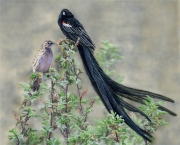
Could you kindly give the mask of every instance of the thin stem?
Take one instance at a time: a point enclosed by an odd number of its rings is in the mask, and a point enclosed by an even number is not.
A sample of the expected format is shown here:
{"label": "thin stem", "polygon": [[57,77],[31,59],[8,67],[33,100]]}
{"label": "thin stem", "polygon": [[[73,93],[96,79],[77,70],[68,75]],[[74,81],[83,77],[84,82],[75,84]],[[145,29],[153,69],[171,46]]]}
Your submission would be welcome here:
{"label": "thin stem", "polygon": [[[53,107],[53,103],[54,99],[53,101],[54,87],[54,83],[52,79],[51,80],[51,93],[50,91],[51,101],[52,106],[51,109],[52,109],[50,113],[50,122],[49,123],[51,128],[53,128],[53,112],[52,112],[54,108]],[[52,132],[49,132],[48,130],[47,135],[47,139],[50,140]],[[48,145],[48,143],[45,144]]]}
{"label": "thin stem", "polygon": [[30,117],[28,116],[30,111],[28,109],[28,112],[25,118],[24,123],[21,123],[22,130],[22,134],[26,133],[25,132],[25,126]]}
{"label": "thin stem", "polygon": [[[79,109],[81,113],[82,116],[84,116],[84,113],[82,105],[82,98],[80,94],[80,88],[77,82],[78,78],[78,75],[77,75],[75,66],[72,60],[70,63],[73,69],[73,72],[75,76],[76,83],[77,91],[79,98]],[[78,45],[80,41],[80,40],[79,36],[75,44],[74,48],[76,48]],[[69,48],[70,50],[70,45]]]}
{"label": "thin stem", "polygon": [[[65,94],[66,98],[65,99],[66,104],[65,105],[65,112],[67,115],[68,111],[68,94],[67,96],[68,89],[68,85],[67,83],[65,90]],[[64,132],[65,132],[64,135],[66,140],[66,144],[68,145],[68,140],[67,142],[69,135],[69,126],[67,122],[65,122],[66,129],[65,127]]]}
{"label": "thin stem", "polygon": [[119,139],[116,132],[115,133],[115,138],[117,139],[115,139],[118,143],[119,141]]}
{"label": "thin stem", "polygon": [[[87,116],[89,112],[86,112],[84,115],[84,125],[86,123],[87,117]],[[91,109],[95,101],[93,99],[90,104],[89,110],[90,109]],[[86,129],[87,126],[83,127]]]}
{"label": "thin stem", "polygon": [[78,74],[77,76],[75,65],[74,66],[73,62],[71,62],[71,67],[72,65],[74,76],[75,74],[76,83],[77,91],[79,98],[79,109],[81,113],[82,116],[84,116],[84,113],[82,105],[82,98],[80,94],[80,90],[79,86],[77,82],[78,78]]}
{"label": "thin stem", "polygon": [[15,137],[16,135],[17,140],[17,144],[15,145],[20,145],[20,141],[17,135],[17,134],[14,133]]}
{"label": "thin stem", "polygon": [[65,111],[67,114],[68,110],[68,98],[67,94],[68,90],[68,85],[66,85],[65,90],[65,94],[66,98],[65,99],[66,102],[65,107]]}
{"label": "thin stem", "polygon": [[[24,118],[24,122],[19,123],[21,124],[22,131],[22,134],[25,134],[25,126],[30,117],[28,116],[30,112],[30,110],[28,110],[28,114],[27,112],[25,119]],[[31,106],[31,101],[28,100],[29,102],[28,106]],[[30,98],[32,95],[30,92],[29,94]],[[25,105],[27,105],[26,103]]]}
{"label": "thin stem", "polygon": [[[65,101],[65,114],[67,115],[68,112],[68,89],[69,85],[68,84],[64,87]],[[68,122],[65,122],[66,129],[65,127],[64,131],[61,131],[61,132],[65,138],[66,140],[66,144],[68,145],[68,140],[67,142],[69,135],[69,127]],[[65,77],[67,78],[67,73],[65,73]],[[67,117],[66,115],[66,119]]]}

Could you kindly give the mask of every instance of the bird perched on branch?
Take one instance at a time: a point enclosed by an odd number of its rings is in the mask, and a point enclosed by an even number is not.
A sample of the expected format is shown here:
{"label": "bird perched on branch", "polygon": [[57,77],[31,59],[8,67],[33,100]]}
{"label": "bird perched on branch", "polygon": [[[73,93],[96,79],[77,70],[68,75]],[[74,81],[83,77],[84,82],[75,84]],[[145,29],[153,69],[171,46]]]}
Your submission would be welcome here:
{"label": "bird perched on branch", "polygon": [[33,84],[33,91],[38,91],[39,89],[39,85],[41,81],[42,76],[42,72],[43,73],[49,72],[48,71],[52,63],[53,59],[53,54],[51,48],[51,46],[55,44],[55,43],[49,40],[47,41],[46,41],[42,44],[41,48],[37,54],[33,62],[33,72],[38,72],[38,76],[34,79]]}
{"label": "bird perched on branch", "polygon": [[[125,110],[125,108],[131,111],[139,113],[145,117],[150,121],[149,117],[139,109],[124,101],[121,97],[125,97],[126,98],[143,104],[143,100],[147,100],[147,96],[149,96],[153,98],[157,98],[163,100],[171,102],[175,102],[173,100],[164,96],[150,92],[132,88],[128,87],[122,85],[117,83],[107,76],[101,68],[93,55],[93,51],[95,48],[95,46],[87,33],[82,25],[74,16],[68,9],[63,9],[60,13],[58,20],[58,22],[59,26],[63,33],[67,38],[73,40],[75,43],[79,38],[79,45],[77,46],[85,69],[88,76],[95,90],[100,97],[105,106],[110,113],[111,109],[113,111],[117,114],[123,117],[124,120],[126,124],[141,136],[145,139],[151,142],[152,138],[152,136],[144,130],[137,126],[128,115]],[[159,108],[160,109],[165,111],[172,115],[176,116],[176,114],[162,106],[158,106]]]}

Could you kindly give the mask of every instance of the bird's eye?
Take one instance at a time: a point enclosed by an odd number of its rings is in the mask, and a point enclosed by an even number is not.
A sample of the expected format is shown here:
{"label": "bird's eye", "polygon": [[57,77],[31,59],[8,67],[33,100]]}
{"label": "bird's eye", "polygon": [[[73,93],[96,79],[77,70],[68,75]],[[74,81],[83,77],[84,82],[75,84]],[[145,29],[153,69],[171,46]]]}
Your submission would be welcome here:
{"label": "bird's eye", "polygon": [[63,12],[63,15],[65,15],[65,12]]}

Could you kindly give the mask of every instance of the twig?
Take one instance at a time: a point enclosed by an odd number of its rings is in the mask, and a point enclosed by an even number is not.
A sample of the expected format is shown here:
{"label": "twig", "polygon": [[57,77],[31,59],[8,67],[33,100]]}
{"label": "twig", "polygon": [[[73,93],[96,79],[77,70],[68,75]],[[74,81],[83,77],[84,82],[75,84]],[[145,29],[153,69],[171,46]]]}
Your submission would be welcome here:
{"label": "twig", "polygon": [[[54,83],[52,79],[51,80],[51,93],[50,91],[51,97],[51,104],[53,104],[53,97],[54,91]],[[53,110],[53,105],[52,106],[51,108],[52,110],[50,113],[50,125],[53,129],[53,124],[52,126],[53,122],[53,111],[52,113]],[[52,132],[47,132],[47,139],[50,140]],[[47,143],[46,143],[47,145],[49,144]]]}
{"label": "twig", "polygon": [[119,139],[116,132],[115,133],[115,138],[116,142],[120,143],[119,142]]}
{"label": "twig", "polygon": [[25,118],[24,123],[21,123],[22,130],[22,134],[26,133],[24,132],[25,130],[25,126],[30,117],[28,117],[30,111],[28,109],[28,112]]}
{"label": "twig", "polygon": [[[65,122],[66,129],[65,127],[64,132],[65,133],[62,133],[66,140],[66,144],[68,145],[68,141],[67,140],[69,136],[69,126],[67,122]],[[66,98],[65,99],[66,104],[65,105],[65,112],[67,115],[68,111],[68,94],[67,96],[68,90],[68,83],[64,89]],[[67,74],[66,75],[67,77]],[[62,132],[62,131],[61,130],[61,132]]]}
{"label": "twig", "polygon": [[79,109],[81,113],[82,116],[84,116],[84,113],[82,105],[82,97],[80,93],[80,89],[78,83],[77,84],[78,76],[76,72],[75,66],[71,61],[71,67],[72,65],[74,76],[75,74],[76,84],[77,91],[79,98]]}
{"label": "twig", "polygon": [[18,141],[16,145],[19,145],[20,143],[19,138]]}
{"label": "twig", "polygon": [[17,135],[15,133],[15,135],[17,139],[17,144],[15,145],[19,145],[20,143],[20,141]]}
{"label": "twig", "polygon": [[[80,100],[79,105],[79,109],[81,113],[82,116],[84,116],[84,113],[82,105],[82,96],[80,94],[80,88],[77,82],[78,79],[78,75],[77,75],[75,66],[73,62],[71,61],[70,63],[73,69],[73,72],[75,76],[76,82],[77,91],[79,98],[79,102]],[[75,44],[74,48],[76,48],[80,41],[80,40],[79,36]]]}
{"label": "twig", "polygon": [[[68,83],[66,86],[65,92],[66,96],[65,100],[66,102],[65,113],[68,113],[68,98],[67,94],[68,90]],[[66,126],[65,131],[66,135],[65,133],[66,136],[66,139],[68,139],[69,134],[68,123],[66,121],[65,126]]]}
{"label": "twig", "polygon": [[[87,120],[87,116],[89,112],[86,112],[84,115],[84,125],[86,121]],[[95,101],[96,100],[92,100],[90,104],[89,110],[90,109],[91,109]],[[85,127],[86,129],[86,126]]]}
{"label": "twig", "polygon": [[20,145],[20,141],[18,137],[18,135],[13,132],[14,136],[15,135],[17,139],[17,141],[16,145]]}
{"label": "twig", "polygon": [[65,88],[65,94],[66,98],[65,99],[66,102],[65,107],[65,111],[67,114],[68,110],[68,99],[67,95],[68,89],[68,83]]}

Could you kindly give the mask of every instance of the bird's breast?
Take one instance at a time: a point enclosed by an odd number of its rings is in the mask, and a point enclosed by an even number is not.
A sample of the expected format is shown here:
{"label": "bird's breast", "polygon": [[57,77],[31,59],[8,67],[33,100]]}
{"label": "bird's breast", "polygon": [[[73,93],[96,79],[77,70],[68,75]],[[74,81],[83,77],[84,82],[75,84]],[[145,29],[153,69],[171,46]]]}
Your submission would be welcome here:
{"label": "bird's breast", "polygon": [[44,53],[42,57],[39,62],[39,64],[37,70],[37,71],[42,72],[48,72],[49,69],[52,63],[53,57],[52,50],[51,49],[47,49]]}

